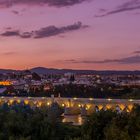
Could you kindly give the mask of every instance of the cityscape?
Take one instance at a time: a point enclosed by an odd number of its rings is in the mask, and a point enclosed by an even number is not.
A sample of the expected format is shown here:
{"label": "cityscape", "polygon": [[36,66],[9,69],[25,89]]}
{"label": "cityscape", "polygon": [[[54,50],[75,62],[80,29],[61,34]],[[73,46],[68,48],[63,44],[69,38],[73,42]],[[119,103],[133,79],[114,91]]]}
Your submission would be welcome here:
{"label": "cityscape", "polygon": [[14,0],[0,0],[0,61],[0,140],[140,140],[140,42],[139,44],[140,36],[140,0],[110,0],[106,1],[102,0]]}

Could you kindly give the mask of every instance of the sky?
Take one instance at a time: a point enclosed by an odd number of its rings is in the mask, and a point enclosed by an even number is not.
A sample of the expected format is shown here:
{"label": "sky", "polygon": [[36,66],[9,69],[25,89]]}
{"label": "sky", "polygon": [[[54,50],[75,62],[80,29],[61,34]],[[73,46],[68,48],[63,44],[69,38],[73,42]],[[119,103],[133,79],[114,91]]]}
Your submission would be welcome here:
{"label": "sky", "polygon": [[1,59],[0,68],[3,69],[27,69],[35,67],[60,68],[73,69],[107,70],[140,70],[140,0],[0,0],[0,61]]}

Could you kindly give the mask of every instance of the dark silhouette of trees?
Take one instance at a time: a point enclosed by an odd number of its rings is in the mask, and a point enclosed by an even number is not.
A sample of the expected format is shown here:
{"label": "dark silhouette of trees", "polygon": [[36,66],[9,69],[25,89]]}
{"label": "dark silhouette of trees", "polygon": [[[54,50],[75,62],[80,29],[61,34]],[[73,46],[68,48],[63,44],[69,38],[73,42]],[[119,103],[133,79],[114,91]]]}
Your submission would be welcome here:
{"label": "dark silhouette of trees", "polygon": [[18,104],[14,103],[12,106],[8,106],[6,102],[5,104],[1,105],[0,108],[0,140],[140,140],[140,106],[136,105],[134,107],[132,111],[128,113],[127,112],[119,113],[115,112],[111,110],[105,111],[95,112],[86,119],[85,123],[81,126],[74,126],[70,124],[67,124],[61,123],[61,118],[60,116],[63,111],[58,105],[59,104],[55,103],[51,106],[49,107],[34,108],[30,108],[30,106],[26,105],[23,103]]}
{"label": "dark silhouette of trees", "polygon": [[70,77],[70,82],[74,82],[75,81],[75,77],[76,76],[72,75]]}
{"label": "dark silhouette of trees", "polygon": [[36,81],[40,81],[41,79],[41,78],[38,74],[34,72],[33,74],[32,72],[32,79]]}

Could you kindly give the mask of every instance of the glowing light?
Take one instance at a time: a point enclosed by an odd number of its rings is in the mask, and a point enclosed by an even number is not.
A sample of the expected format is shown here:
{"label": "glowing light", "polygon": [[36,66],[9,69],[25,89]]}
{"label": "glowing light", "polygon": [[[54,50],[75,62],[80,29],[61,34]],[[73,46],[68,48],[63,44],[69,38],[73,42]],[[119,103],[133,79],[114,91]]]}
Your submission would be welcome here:
{"label": "glowing light", "polygon": [[66,106],[69,107],[70,107],[70,103],[68,102],[66,102]]}
{"label": "glowing light", "polygon": [[113,100],[109,98],[106,100],[110,101]]}
{"label": "glowing light", "polygon": [[28,105],[30,103],[28,102],[30,101],[26,100],[24,101],[25,105]]}
{"label": "glowing light", "polygon": [[86,107],[86,111],[87,110],[90,108]]}
{"label": "glowing light", "polygon": [[126,112],[129,113],[130,112],[127,108]]}
{"label": "glowing light", "polygon": [[66,105],[64,104],[60,105],[63,107]]}
{"label": "glowing light", "polygon": [[131,111],[133,109],[133,105],[128,105],[128,109]]}
{"label": "glowing light", "polygon": [[78,116],[78,122],[81,126],[83,119],[82,121],[82,117],[80,116]]}
{"label": "glowing light", "polygon": [[12,82],[8,81],[0,81],[0,85],[4,86],[8,86],[12,85]]}
{"label": "glowing light", "polygon": [[132,100],[134,99],[129,99],[130,102],[134,101]]}
{"label": "glowing light", "polygon": [[98,106],[99,110],[100,110],[104,107],[101,105]]}
{"label": "glowing light", "polygon": [[90,101],[93,101],[93,98],[89,98]]}
{"label": "glowing light", "polygon": [[81,104],[78,104],[78,107],[81,107]]}
{"label": "glowing light", "polygon": [[112,106],[109,104],[107,105],[106,106],[107,109],[111,109]]}
{"label": "glowing light", "polygon": [[38,103],[37,107],[41,107],[42,106],[42,102],[38,102]]}
{"label": "glowing light", "polygon": [[47,105],[48,106],[51,104],[48,102]]}
{"label": "glowing light", "polygon": [[20,103],[22,101],[18,100],[17,99],[17,103]]}
{"label": "glowing light", "polygon": [[91,105],[89,104],[85,106],[87,107],[85,108],[90,109]]}
{"label": "glowing light", "polygon": [[12,100],[9,100],[9,104],[12,105],[14,101],[15,100],[10,99]]}
{"label": "glowing light", "polygon": [[121,110],[124,110],[125,106],[126,105],[120,104],[119,106]]}
{"label": "glowing light", "polygon": [[72,99],[77,100],[77,98],[75,97]]}

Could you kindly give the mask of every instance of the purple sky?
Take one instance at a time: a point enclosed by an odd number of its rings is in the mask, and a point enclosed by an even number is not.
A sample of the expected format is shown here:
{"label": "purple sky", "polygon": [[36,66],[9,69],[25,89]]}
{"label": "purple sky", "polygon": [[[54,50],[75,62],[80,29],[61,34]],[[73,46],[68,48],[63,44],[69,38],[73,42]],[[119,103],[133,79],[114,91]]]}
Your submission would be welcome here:
{"label": "purple sky", "polygon": [[58,68],[89,69],[93,69],[100,70],[104,69],[127,70],[140,70],[140,0],[69,0],[0,0],[0,61],[1,59],[0,68],[24,69],[39,66]]}

